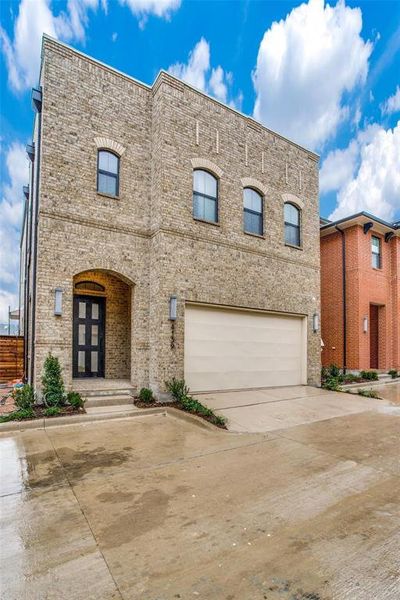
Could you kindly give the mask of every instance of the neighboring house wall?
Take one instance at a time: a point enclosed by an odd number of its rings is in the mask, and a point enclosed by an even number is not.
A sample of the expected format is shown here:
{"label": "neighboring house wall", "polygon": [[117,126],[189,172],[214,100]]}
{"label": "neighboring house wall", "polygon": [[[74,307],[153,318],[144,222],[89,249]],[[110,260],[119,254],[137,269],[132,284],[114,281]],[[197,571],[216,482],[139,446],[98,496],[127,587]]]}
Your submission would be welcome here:
{"label": "neighboring house wall", "polygon": [[[368,369],[371,365],[371,355],[375,355],[375,349],[371,345],[371,326],[376,318],[375,311],[369,307],[376,305],[379,337],[378,346],[378,369],[383,370],[399,367],[399,320],[400,316],[399,293],[399,276],[400,266],[399,255],[400,241],[398,237],[386,242],[382,234],[373,229],[366,234],[359,224],[344,230],[346,247],[347,313],[347,364],[343,366],[342,242],[341,235],[336,232],[321,238],[321,330],[324,347],[322,353],[322,365],[336,364],[351,369]],[[371,235],[381,239],[381,269],[373,269],[371,261]],[[364,317],[368,319],[368,332],[364,331]]]}
{"label": "neighboring house wall", "polygon": [[[107,68],[45,37],[43,71],[43,136],[37,289],[35,380],[38,384],[45,355],[50,350],[61,359],[67,386],[71,385],[72,305],[74,276],[93,270],[92,279],[105,272],[123,280],[131,291],[130,377],[135,387],[150,386],[157,392],[164,390],[164,381],[172,377],[183,377],[184,360],[184,308],[187,301],[304,315],[308,325],[308,382],[318,384],[320,375],[320,334],[312,331],[312,316],[320,311],[320,271],[318,197],[318,165],[316,156],[164,73],[160,74],[152,89]],[[193,169],[195,165],[207,167],[219,177],[219,224],[210,224],[194,220],[192,214],[192,187]],[[122,146],[119,198],[110,198],[96,193],[97,138],[105,138]],[[258,237],[243,233],[243,181],[247,186],[247,179],[264,194],[264,236]],[[289,198],[302,208],[302,244],[300,250],[284,244],[284,202]],[[171,323],[168,318],[168,301],[172,294],[178,295],[178,318],[175,325],[175,345],[171,348]],[[63,315],[55,318],[53,294],[56,287],[63,288]],[[108,375],[122,377],[123,369]]]}

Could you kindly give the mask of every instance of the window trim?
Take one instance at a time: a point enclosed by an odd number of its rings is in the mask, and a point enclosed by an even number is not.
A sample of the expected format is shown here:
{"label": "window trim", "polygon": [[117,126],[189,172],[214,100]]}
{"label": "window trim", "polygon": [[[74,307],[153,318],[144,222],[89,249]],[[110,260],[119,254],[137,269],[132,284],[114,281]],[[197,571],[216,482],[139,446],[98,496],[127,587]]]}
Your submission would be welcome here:
{"label": "window trim", "polygon": [[[376,235],[371,235],[370,241],[371,255],[371,265],[373,269],[377,270],[381,270],[382,268],[382,242],[381,238]],[[372,241],[375,238],[378,242],[378,252],[374,252],[373,249],[374,247]],[[373,265],[373,260],[374,256],[378,257],[378,266]]]}
{"label": "window trim", "polygon": [[[81,280],[83,281],[79,281],[74,284],[74,290],[79,290],[79,292],[89,292],[104,293],[105,291],[105,286],[96,282],[92,280]],[[91,284],[99,287],[97,288],[99,289],[91,289],[86,287],[82,287],[86,284]]]}
{"label": "window trim", "polygon": [[[246,234],[255,236],[260,238],[264,238],[265,229],[264,224],[264,195],[259,190],[254,187],[248,185],[243,187],[242,194],[242,202],[243,224],[243,232]],[[251,190],[258,194],[261,200],[261,212],[254,211],[251,209],[245,208],[244,203],[244,194],[246,189]],[[245,229],[245,221],[244,216],[245,212],[262,217],[261,218],[261,233],[252,232]]]}
{"label": "window trim", "polygon": [[[192,173],[192,216],[195,221],[197,221],[208,224],[216,225],[220,225],[219,216],[219,177],[214,173],[208,169],[201,167],[193,168]],[[197,171],[201,171],[207,173],[213,177],[216,181],[216,196],[215,198],[207,194],[203,194],[194,190],[194,173]],[[195,195],[215,201],[216,205],[216,220],[210,220],[201,218],[194,215],[194,197]]]}
{"label": "window trim", "polygon": [[[284,242],[286,246],[296,249],[302,249],[303,240],[302,239],[302,210],[297,204],[292,201],[285,201],[284,204],[284,220],[283,218],[284,224]],[[286,221],[285,213],[285,209],[286,205],[290,205],[294,207],[298,211],[299,219],[299,224],[295,225]],[[289,243],[286,238],[286,228],[287,224],[289,226],[298,228],[298,234],[299,243],[298,245]]]}
{"label": "window trim", "polygon": [[[108,148],[98,148],[97,153],[97,188],[97,193],[104,196],[112,198],[119,198],[120,180],[120,157],[117,153],[113,151]],[[104,169],[100,169],[99,165],[100,153],[102,152],[106,152],[113,155],[117,158],[117,164],[118,166],[116,174],[105,170]],[[99,184],[100,174],[106,175],[106,176],[114,178],[116,181],[116,194],[111,194],[104,192],[99,189]]]}

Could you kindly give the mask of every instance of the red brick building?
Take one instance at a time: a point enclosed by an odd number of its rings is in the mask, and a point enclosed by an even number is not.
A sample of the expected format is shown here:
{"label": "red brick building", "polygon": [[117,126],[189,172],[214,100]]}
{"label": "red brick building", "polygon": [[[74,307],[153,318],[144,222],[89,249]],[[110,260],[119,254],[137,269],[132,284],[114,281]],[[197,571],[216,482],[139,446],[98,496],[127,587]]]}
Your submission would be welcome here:
{"label": "red brick building", "polygon": [[352,370],[373,369],[384,371],[394,368],[400,370],[400,223],[388,223],[363,212],[335,222],[321,219],[321,335],[323,343],[322,354],[322,364],[326,366],[333,364]]}

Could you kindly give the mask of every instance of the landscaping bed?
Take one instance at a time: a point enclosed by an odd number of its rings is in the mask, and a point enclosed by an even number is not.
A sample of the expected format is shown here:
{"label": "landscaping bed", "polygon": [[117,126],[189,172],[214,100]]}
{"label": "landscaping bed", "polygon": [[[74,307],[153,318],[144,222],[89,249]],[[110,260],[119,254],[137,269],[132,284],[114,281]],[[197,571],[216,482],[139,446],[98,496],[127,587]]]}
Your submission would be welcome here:
{"label": "landscaping bed", "polygon": [[37,393],[31,385],[27,384],[17,383],[11,388],[6,390],[6,395],[2,396],[2,404],[8,404],[7,408],[12,410],[3,411],[0,417],[0,423],[15,421],[49,418],[61,416],[68,416],[85,413],[83,400],[79,393],[75,392],[71,392],[65,393],[60,364],[57,358],[49,354],[45,361],[41,392]]}
{"label": "landscaping bed", "polygon": [[42,406],[35,406],[31,407],[31,410],[19,409],[0,416],[0,423],[14,421],[31,420],[56,417],[71,416],[77,414],[85,414],[86,412],[84,408],[76,408],[72,406],[64,406],[60,407],[55,411],[49,410],[50,407]]}
{"label": "landscaping bed", "polygon": [[139,408],[145,408],[156,407],[161,408],[170,407],[178,409],[190,414],[197,416],[221,429],[227,430],[225,418],[216,414],[210,409],[202,404],[196,399],[190,396],[188,388],[183,380],[178,380],[174,379],[166,383],[167,388],[176,401],[166,402],[159,402],[153,396],[152,391],[146,388],[141,389],[139,395],[134,398],[134,404]]}

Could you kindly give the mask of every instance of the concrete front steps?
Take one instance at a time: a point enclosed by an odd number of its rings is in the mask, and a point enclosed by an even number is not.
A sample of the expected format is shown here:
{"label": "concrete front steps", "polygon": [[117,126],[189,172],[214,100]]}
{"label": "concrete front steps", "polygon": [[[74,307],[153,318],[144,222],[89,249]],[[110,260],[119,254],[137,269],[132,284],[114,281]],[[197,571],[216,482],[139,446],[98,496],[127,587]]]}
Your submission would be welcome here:
{"label": "concrete front steps", "polygon": [[79,392],[85,401],[85,408],[88,412],[90,409],[99,408],[110,409],[103,412],[114,412],[120,407],[122,411],[135,408],[133,404],[134,389],[129,382],[110,380],[96,380],[88,382],[73,384],[73,390]]}

